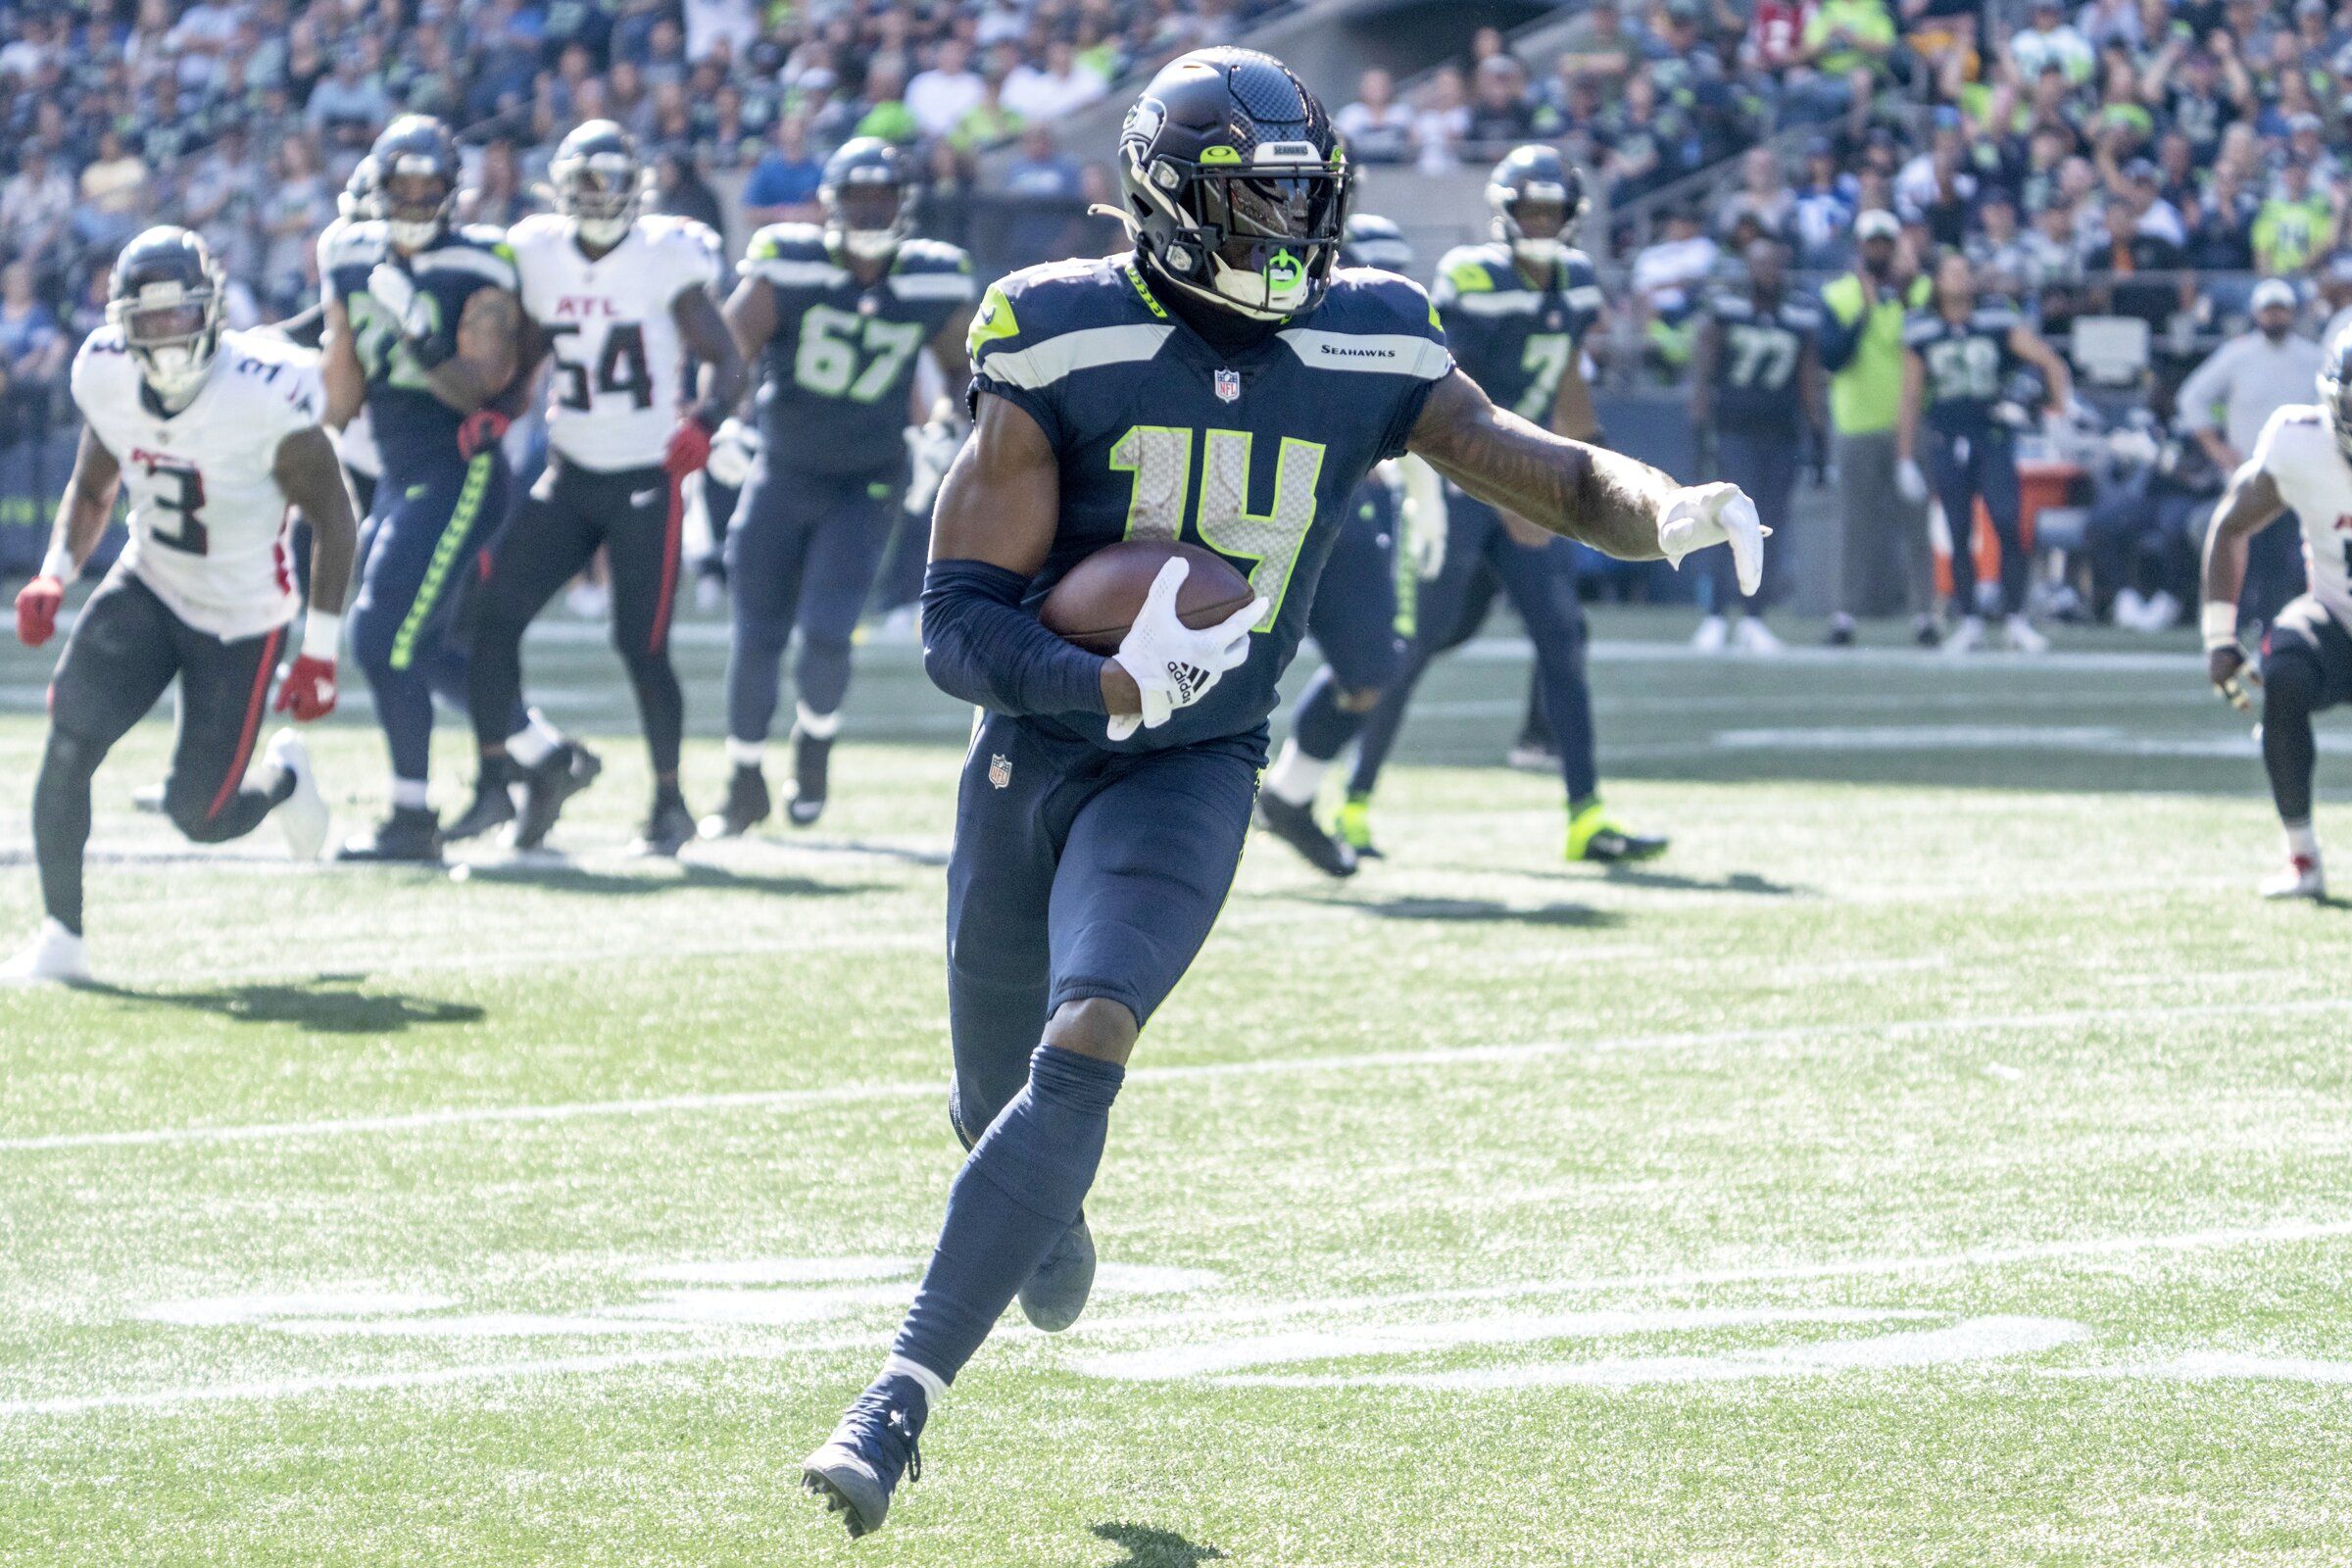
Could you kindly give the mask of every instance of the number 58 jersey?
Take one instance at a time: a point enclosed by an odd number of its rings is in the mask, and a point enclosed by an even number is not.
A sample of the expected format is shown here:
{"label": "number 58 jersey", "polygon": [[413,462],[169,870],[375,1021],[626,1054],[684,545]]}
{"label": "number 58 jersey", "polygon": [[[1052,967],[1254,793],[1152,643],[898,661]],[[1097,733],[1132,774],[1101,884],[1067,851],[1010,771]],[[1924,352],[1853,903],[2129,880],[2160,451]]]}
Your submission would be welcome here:
{"label": "number 58 jersey", "polygon": [[912,238],[902,244],[887,270],[872,286],[862,285],[829,247],[822,229],[807,223],[778,223],[757,232],[739,269],[744,278],[767,281],[776,296],[776,325],[764,352],[759,406],[766,461],[772,466],[828,475],[872,473],[904,466],[909,392],[919,352],[976,293],[969,257],[956,246]]}
{"label": "number 58 jersey", "polygon": [[549,340],[548,436],[551,447],[575,466],[608,473],[659,466],[688,391],[684,381],[686,354],[671,307],[686,290],[716,287],[722,272],[718,239],[706,224],[674,217],[640,217],[617,246],[591,260],[576,244],[571,222],[552,215],[535,215],[516,223],[509,234],[522,309]]}
{"label": "number 58 jersey", "polygon": [[1276,682],[1300,644],[1318,577],[1348,516],[1348,499],[1378,461],[1400,455],[1432,388],[1454,368],[1427,295],[1410,279],[1370,269],[1339,270],[1320,304],[1232,354],[1222,353],[1163,308],[1129,256],[1045,265],[1012,274],[989,290],[972,323],[973,391],[1008,399],[1037,420],[1059,460],[1059,520],[1047,560],[1024,600],[1033,610],[1078,560],[1125,538],[1183,540],[1223,555],[1270,606],[1253,630],[1249,658],[1196,705],[1113,747],[1098,714],[1040,721],[1111,750],[1144,751],[1257,732],[1277,702]]}
{"label": "number 58 jersey", "polygon": [[117,461],[130,498],[129,540],[119,566],[134,573],[190,627],[226,641],[253,637],[291,621],[300,607],[285,548],[289,504],[274,475],[278,449],[288,435],[318,425],[323,400],[315,355],[282,340],[252,332],[223,330],[212,369],[194,398],[178,413],[165,416],[151,400],[119,329],[110,324],[87,338],[71,368],[71,393],[93,433]]}

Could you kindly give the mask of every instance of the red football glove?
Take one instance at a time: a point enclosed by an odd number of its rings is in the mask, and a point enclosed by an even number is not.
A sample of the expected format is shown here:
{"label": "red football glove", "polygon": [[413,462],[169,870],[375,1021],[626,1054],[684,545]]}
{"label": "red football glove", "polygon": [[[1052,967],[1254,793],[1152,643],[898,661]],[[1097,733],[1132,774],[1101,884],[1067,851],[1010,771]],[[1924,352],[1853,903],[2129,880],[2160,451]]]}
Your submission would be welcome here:
{"label": "red football glove", "polygon": [[57,618],[62,608],[65,590],[63,582],[55,575],[40,575],[27,582],[16,598],[17,634],[24,646],[38,648],[54,635]]}
{"label": "red football glove", "polygon": [[297,721],[308,722],[322,718],[333,711],[337,701],[336,662],[332,660],[304,655],[298,657],[283,680],[273,706],[276,711],[290,712]]}
{"label": "red football glove", "polygon": [[493,409],[481,408],[466,416],[459,427],[457,438],[461,456],[469,461],[477,455],[496,446],[505,436],[511,423],[510,416]]}
{"label": "red football glove", "polygon": [[693,413],[683,416],[669,438],[662,465],[674,483],[682,480],[707,466],[712,446],[712,433]]}

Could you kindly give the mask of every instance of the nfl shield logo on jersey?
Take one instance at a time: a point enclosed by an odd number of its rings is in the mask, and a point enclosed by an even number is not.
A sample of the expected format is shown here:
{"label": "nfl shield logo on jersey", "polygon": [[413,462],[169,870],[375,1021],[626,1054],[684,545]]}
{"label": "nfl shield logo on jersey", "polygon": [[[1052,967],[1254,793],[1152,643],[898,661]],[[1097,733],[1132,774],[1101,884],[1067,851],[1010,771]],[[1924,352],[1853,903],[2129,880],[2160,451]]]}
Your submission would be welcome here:
{"label": "nfl shield logo on jersey", "polygon": [[1011,772],[1011,765],[1008,758],[1001,754],[992,754],[988,775],[989,781],[993,788],[1003,790],[1008,786]]}
{"label": "nfl shield logo on jersey", "polygon": [[1238,372],[1232,369],[1220,368],[1214,372],[1214,391],[1219,400],[1229,403],[1237,402],[1241,394],[1241,381]]}

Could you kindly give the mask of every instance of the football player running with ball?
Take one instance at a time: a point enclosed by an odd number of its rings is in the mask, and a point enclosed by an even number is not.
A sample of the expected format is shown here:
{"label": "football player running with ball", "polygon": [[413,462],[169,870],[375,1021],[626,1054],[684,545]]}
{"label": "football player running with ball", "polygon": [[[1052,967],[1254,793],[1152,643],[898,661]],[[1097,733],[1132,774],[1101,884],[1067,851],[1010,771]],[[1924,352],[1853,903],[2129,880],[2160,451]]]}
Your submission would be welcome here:
{"label": "football player running with ball", "polygon": [[[1315,581],[1346,524],[1345,502],[1376,463],[1414,451],[1472,495],[1616,555],[1647,560],[1729,542],[1750,591],[1762,570],[1761,531],[1750,503],[1729,484],[1685,489],[1647,466],[1564,439],[1497,407],[1455,367],[1426,294],[1404,277],[1335,269],[1351,181],[1324,111],[1287,67],[1253,51],[1214,47],[1162,68],[1126,118],[1117,156],[1132,254],[1033,267],[991,288],[972,326],[974,429],[941,489],[924,596],[925,667],[940,687],[984,708],[962,778],[948,887],[954,1125],[969,1147],[929,1266],[883,1371],[805,1464],[805,1480],[861,1535],[880,1526],[929,1415],[1013,1299],[1040,1328],[1064,1329],[1080,1315],[1092,1286],[1096,1253],[1082,1211],[1137,1034],[1192,962],[1230,887],[1248,828],[1279,676],[1301,640]],[[1231,559],[1257,596],[1223,621],[1194,630],[1174,611],[1188,563],[1169,561],[1110,658],[1049,632],[1032,609],[1082,558],[1124,539],[1190,543]]]}
{"label": "football player running with ball", "polygon": [[[2316,752],[2312,714],[2352,699],[2352,331],[2328,344],[2317,385],[2319,403],[2278,408],[2261,431],[2251,454],[2230,479],[2209,533],[2204,561],[2202,623],[2210,680],[2241,712],[2261,704],[2260,747],[2285,838],[2285,865],[2259,885],[2264,899],[2327,898],[2324,868],[2311,813]],[[2245,580],[2250,541],[2262,528],[2290,509],[2301,521],[2311,591],[2285,605],[2267,630],[2258,679],[2237,637],[2238,599]]]}
{"label": "football player running with ball", "polygon": [[[681,561],[682,484],[710,456],[713,434],[744,390],[744,364],[713,297],[721,270],[718,237],[707,226],[687,219],[638,216],[646,171],[632,135],[611,121],[581,124],[562,142],[548,172],[556,212],[523,220],[509,233],[525,324],[524,376],[549,354],[548,466],[500,537],[471,620],[469,702],[482,761],[475,804],[447,836],[469,837],[513,819],[522,779],[507,749],[504,719],[521,703],[523,633],[548,601],[604,547],[612,566],[613,639],[634,689],[653,767],[656,790],[637,852],[672,857],[697,831],[677,783],[684,704],[667,646]],[[516,841],[541,842],[553,821],[530,820],[517,830]],[[700,397],[685,384],[689,351],[703,368]]]}
{"label": "football player running with ball", "polygon": [[235,840],[274,816],[296,859],[316,859],[327,833],[327,813],[302,744],[289,730],[273,738],[262,768],[247,778],[257,734],[299,608],[287,541],[289,508],[298,509],[314,530],[309,614],[274,707],[305,722],[332,711],[342,605],[352,569],[357,527],[334,446],[320,423],[323,397],[311,356],[270,335],[223,330],[222,276],[202,237],[178,227],[153,227],[131,240],[113,268],[106,323],[83,343],[71,371],[71,391],[85,423],[42,571],[16,597],[18,637],[33,648],[52,637],[65,591],[107,528],[121,487],[130,490],[129,541],[114,569],[82,609],[51,682],[51,726],[33,795],[33,836],[46,917],[35,943],[0,970],[0,983],[87,980],[90,973],[83,942],[83,858],[91,823],[91,778],[110,750],[178,678],[178,729],[162,808],[183,834],[200,844]]}
{"label": "football player running with ball", "polygon": [[760,443],[729,532],[727,574],[732,596],[727,750],[733,765],[726,802],[702,827],[711,837],[742,835],[772,809],[761,760],[779,696],[782,660],[796,626],[801,634],[789,819],[801,827],[815,822],[827,799],[829,757],[850,676],[851,641],[897,517],[909,467],[904,432],[918,353],[928,345],[952,385],[966,375],[964,334],[975,290],[969,258],[955,246],[910,237],[918,173],[898,147],[862,136],[844,144],[826,163],[819,193],[826,222],[774,224],[754,235],[725,314],[746,359],[764,364],[759,404]]}

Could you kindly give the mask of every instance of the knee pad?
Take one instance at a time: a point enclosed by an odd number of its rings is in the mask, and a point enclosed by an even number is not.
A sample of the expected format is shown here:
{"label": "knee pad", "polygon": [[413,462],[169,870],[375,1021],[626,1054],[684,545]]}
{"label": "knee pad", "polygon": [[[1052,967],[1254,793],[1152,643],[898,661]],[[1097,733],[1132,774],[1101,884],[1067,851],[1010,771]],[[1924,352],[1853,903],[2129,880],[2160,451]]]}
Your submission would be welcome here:
{"label": "knee pad", "polygon": [[2275,628],[2273,646],[2263,659],[2262,669],[2266,705],[2279,703],[2308,710],[2314,705],[2323,685],[2323,672],[2317,649],[2298,638],[2291,638]]}
{"label": "knee pad", "polygon": [[70,775],[77,775],[85,780],[93,777],[108,749],[62,726],[53,725],[46,744],[43,766],[55,765]]}

